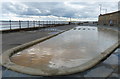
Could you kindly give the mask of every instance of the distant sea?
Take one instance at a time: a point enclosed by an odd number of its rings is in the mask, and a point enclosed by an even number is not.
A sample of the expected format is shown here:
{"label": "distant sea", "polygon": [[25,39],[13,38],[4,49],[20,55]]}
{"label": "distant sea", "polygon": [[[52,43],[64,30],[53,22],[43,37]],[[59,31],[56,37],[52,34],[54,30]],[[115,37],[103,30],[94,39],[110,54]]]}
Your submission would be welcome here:
{"label": "distant sea", "polygon": [[[21,28],[35,27],[43,27],[43,23],[45,25],[52,24],[67,24],[70,22],[62,21],[58,21],[55,23],[55,21],[48,21],[50,22],[46,21],[39,21],[41,22],[37,21],[33,22],[35,21],[29,21],[29,24],[28,21],[21,21],[19,24],[19,21],[10,21],[12,22],[8,21],[0,21],[0,30],[6,30],[10,29],[10,23],[11,25],[11,29],[18,29],[20,26],[21,24]],[[28,27],[28,25],[29,25],[29,26]]]}

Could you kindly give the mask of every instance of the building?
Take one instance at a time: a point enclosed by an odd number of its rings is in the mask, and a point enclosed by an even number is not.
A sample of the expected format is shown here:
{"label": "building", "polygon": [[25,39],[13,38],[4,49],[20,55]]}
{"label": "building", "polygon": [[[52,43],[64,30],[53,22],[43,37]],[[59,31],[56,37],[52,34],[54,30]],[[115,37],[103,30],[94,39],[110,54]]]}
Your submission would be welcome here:
{"label": "building", "polygon": [[120,26],[120,11],[118,11],[114,12],[105,14],[101,15],[103,14],[99,15],[99,17],[98,24],[101,25],[105,25],[116,26]]}

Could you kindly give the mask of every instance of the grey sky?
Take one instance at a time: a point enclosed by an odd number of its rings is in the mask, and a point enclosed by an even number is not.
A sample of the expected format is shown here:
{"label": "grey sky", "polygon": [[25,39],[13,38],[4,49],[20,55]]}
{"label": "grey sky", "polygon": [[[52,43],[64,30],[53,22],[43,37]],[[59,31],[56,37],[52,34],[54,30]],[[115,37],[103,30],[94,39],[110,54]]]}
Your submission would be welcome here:
{"label": "grey sky", "polygon": [[59,20],[57,19],[62,20],[66,20],[71,17],[75,19],[76,20],[97,20],[98,16],[100,12],[99,11],[99,4],[102,4],[102,10],[103,8],[102,12],[104,15],[105,11],[104,9],[107,9],[108,14],[109,12],[113,12],[118,10],[118,3],[116,2],[87,2],[89,1],[83,2],[70,2],[66,1],[68,2],[62,1],[64,2],[3,2],[2,5],[2,10],[1,8],[2,14],[2,18],[0,18],[1,19],[10,20],[8,19],[15,20]]}

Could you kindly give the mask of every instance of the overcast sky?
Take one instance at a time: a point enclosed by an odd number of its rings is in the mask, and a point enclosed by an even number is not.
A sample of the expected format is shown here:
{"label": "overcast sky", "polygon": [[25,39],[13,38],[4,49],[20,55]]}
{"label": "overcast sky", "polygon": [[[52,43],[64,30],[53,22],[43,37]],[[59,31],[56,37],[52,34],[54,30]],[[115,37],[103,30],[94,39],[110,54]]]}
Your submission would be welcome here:
{"label": "overcast sky", "polygon": [[2,2],[2,7],[1,9],[2,13],[2,17],[0,17],[0,20],[69,20],[70,16],[72,19],[73,20],[79,20],[83,21],[86,20],[90,21],[97,20],[99,14],[100,14],[99,4],[102,4],[102,11],[101,13],[104,14],[106,10],[104,9],[107,9],[107,13],[113,12],[118,10],[118,1],[116,0],[112,1],[112,0],[108,2],[98,1],[99,0],[95,1],[87,1],[89,0],[81,1],[73,1],[69,0],[63,1],[48,1],[50,2],[46,1],[42,2],[43,1],[34,1],[36,2],[30,1],[32,2],[28,1],[25,2],[21,1],[23,2],[15,1],[17,2],[13,1],[9,0],[11,1]]}

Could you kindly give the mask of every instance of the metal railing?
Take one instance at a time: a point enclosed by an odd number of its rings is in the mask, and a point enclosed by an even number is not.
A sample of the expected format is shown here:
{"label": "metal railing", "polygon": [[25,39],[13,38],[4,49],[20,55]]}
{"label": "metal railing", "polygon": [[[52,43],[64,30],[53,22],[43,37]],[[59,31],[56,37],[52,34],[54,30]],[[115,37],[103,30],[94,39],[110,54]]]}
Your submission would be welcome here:
{"label": "metal railing", "polygon": [[46,27],[51,27],[57,25],[67,25],[70,23],[67,21],[20,21],[22,20],[17,21],[13,21],[9,20],[10,21],[0,21],[0,30],[6,30],[19,29],[29,28],[33,28]]}

